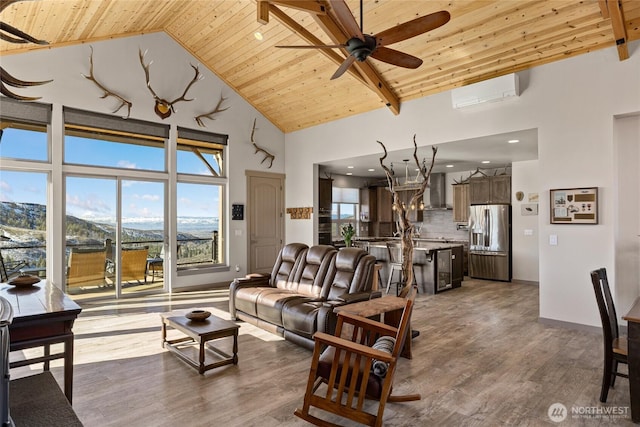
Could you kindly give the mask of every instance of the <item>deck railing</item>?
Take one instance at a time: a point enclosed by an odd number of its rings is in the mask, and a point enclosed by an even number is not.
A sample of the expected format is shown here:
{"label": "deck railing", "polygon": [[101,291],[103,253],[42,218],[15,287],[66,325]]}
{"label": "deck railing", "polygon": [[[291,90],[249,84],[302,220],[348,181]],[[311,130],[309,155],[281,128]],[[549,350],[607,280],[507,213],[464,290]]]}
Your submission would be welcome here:
{"label": "deck railing", "polygon": [[[8,273],[15,273],[24,272],[46,277],[46,245],[42,243],[22,244],[4,241],[0,245],[0,254]],[[212,238],[191,238],[179,239],[177,243],[176,256],[178,269],[207,264],[219,264],[223,261],[219,257],[220,253],[219,249],[218,233],[214,232]],[[163,247],[164,243],[160,240],[143,240],[132,242],[123,242],[122,247],[128,249],[146,246],[149,250],[149,258],[163,258]],[[107,247],[107,258],[111,258],[113,253],[113,245],[111,239],[107,239],[103,242],[97,241],[67,244],[67,260],[69,251],[73,248],[86,248],[84,249]]]}

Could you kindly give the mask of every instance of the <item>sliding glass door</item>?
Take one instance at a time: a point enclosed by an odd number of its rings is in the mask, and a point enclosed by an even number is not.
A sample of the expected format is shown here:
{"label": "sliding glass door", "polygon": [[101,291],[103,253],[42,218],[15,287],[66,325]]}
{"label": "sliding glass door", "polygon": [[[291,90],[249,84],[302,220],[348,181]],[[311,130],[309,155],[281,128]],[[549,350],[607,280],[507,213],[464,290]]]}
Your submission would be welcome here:
{"label": "sliding glass door", "polygon": [[66,270],[67,292],[73,296],[119,296],[126,293],[133,293],[163,288],[163,264],[162,259],[165,236],[164,206],[165,182],[121,179],[117,177],[90,177],[68,176],[66,180]]}

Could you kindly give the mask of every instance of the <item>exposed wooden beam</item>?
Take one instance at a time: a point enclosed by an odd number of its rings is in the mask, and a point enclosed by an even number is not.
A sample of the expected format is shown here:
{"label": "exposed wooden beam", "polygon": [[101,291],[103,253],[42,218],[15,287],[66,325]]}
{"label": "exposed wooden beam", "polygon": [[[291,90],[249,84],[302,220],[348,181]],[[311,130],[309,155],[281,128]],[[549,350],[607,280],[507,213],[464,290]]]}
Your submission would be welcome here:
{"label": "exposed wooden beam", "polygon": [[270,3],[278,4],[284,6],[311,13],[324,15],[327,11],[326,6],[322,4],[312,0],[269,0]]}
{"label": "exposed wooden beam", "polygon": [[268,24],[269,20],[269,2],[266,0],[257,0],[257,22],[263,25],[264,25]]}
{"label": "exposed wooden beam", "polygon": [[607,0],[607,4],[617,48],[620,61],[629,59],[629,55],[627,43],[627,37],[625,25],[625,22],[621,5],[618,0]]}
{"label": "exposed wooden beam", "polygon": [[608,19],[609,17],[609,12],[607,4],[607,0],[598,0],[598,4],[601,12],[601,14],[604,19]]}

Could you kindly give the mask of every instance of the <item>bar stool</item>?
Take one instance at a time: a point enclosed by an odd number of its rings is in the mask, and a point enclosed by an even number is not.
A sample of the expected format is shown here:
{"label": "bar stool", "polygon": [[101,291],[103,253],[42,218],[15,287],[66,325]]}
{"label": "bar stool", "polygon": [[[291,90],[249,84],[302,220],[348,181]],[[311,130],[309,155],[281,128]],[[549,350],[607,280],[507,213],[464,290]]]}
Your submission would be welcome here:
{"label": "bar stool", "polygon": [[[389,293],[391,284],[396,284],[396,296],[398,296],[401,288],[402,280],[402,269],[403,257],[401,244],[397,243],[388,243],[386,244],[388,252],[389,277],[387,282],[386,293]],[[418,285],[415,267],[425,265],[425,263],[430,262],[429,256],[425,251],[426,258],[424,262],[416,261],[415,255],[412,264],[412,268],[414,280],[414,283],[419,290],[420,286]],[[393,282],[393,275],[395,271],[399,271],[400,275],[397,281]],[[414,252],[417,245],[414,241]]]}
{"label": "bar stool", "polygon": [[[367,252],[370,253],[370,242],[366,241],[357,241],[353,244],[356,246],[361,248]],[[375,274],[377,275],[377,282],[378,286],[382,286],[381,274],[380,272],[381,266],[376,259],[376,263],[374,267]],[[374,288],[371,289],[374,290],[378,290],[374,284]]]}
{"label": "bar stool", "polygon": [[[386,244],[388,253],[388,264],[390,269],[387,283],[386,292],[388,294],[390,290],[390,286],[395,283],[396,289],[396,296],[398,296],[401,288],[402,282],[402,265],[403,263],[402,248],[400,244],[387,242]],[[400,274],[397,281],[393,282],[393,275],[397,270]],[[413,270],[414,277],[415,279],[415,267]]]}

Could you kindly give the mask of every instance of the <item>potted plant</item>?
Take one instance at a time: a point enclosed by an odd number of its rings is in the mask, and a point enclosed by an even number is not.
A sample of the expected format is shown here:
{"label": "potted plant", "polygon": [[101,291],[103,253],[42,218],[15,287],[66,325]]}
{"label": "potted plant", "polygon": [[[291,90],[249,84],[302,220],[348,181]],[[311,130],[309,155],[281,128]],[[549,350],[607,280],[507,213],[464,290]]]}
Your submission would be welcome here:
{"label": "potted plant", "polygon": [[352,243],[352,238],[355,234],[355,230],[352,224],[350,222],[349,224],[342,227],[341,234],[344,239],[346,246],[347,247],[351,247]]}

